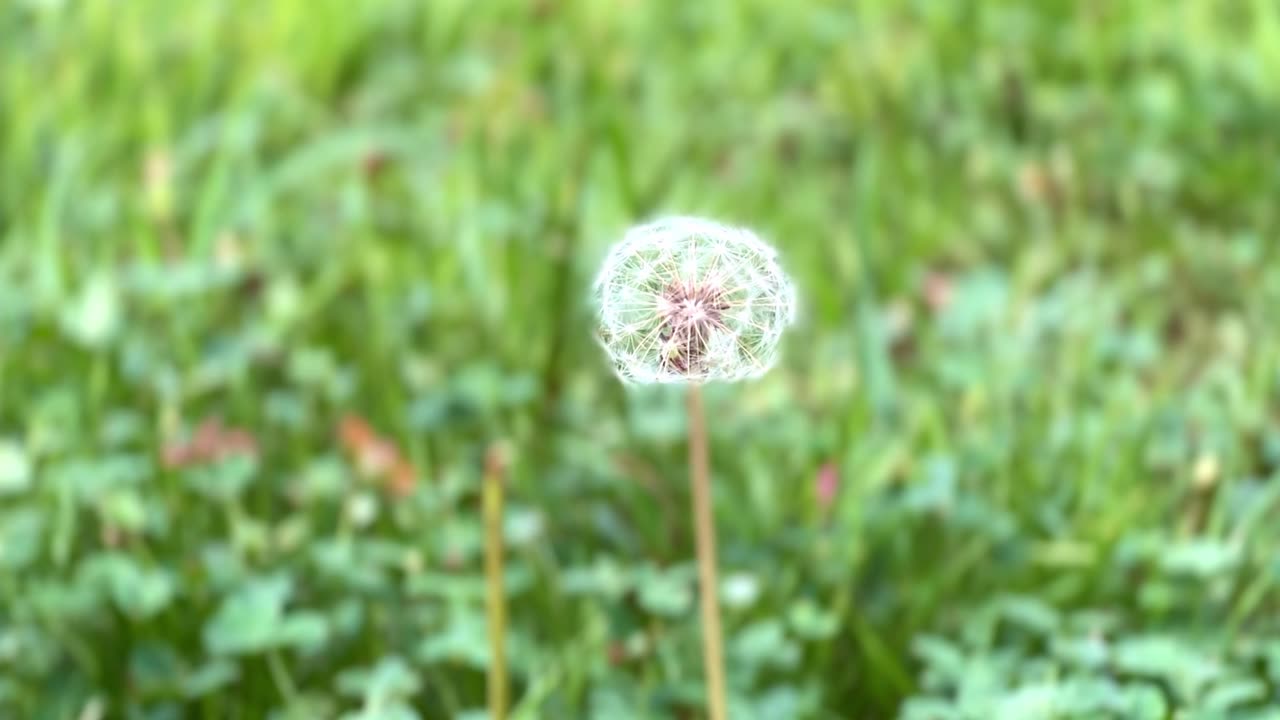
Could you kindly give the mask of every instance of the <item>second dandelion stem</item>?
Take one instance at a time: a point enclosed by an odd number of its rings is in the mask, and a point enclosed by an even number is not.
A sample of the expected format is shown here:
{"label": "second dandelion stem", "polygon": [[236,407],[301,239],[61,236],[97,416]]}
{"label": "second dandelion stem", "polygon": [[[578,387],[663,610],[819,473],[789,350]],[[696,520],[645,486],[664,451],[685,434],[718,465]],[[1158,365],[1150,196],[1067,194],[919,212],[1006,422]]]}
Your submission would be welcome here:
{"label": "second dandelion stem", "polygon": [[483,513],[485,529],[485,563],[488,628],[491,654],[487,681],[489,716],[490,720],[505,720],[507,715],[508,685],[506,658],[506,627],[507,621],[504,580],[503,531],[504,480],[502,462],[497,452],[492,449],[487,457],[483,481]]}
{"label": "second dandelion stem", "polygon": [[718,579],[714,522],[705,414],[700,386],[690,385],[687,396],[687,408],[689,435],[689,458],[698,569],[700,605],[709,720],[726,720],[726,699],[721,628],[718,598]]}

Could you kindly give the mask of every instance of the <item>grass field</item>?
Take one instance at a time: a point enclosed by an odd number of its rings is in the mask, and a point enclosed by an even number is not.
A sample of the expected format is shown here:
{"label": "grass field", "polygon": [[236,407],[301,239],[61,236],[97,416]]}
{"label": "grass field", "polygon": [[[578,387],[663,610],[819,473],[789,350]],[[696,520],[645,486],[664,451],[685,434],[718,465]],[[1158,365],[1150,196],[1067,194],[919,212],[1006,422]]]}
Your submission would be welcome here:
{"label": "grass field", "polygon": [[0,4],[0,718],[44,719],[484,718],[486,647],[479,491],[486,462],[505,475],[513,718],[700,718],[703,698],[681,394],[673,389],[624,389],[596,344],[589,287],[607,248],[633,223],[666,213],[697,213],[752,227],[777,246],[802,303],[779,366],[761,382],[708,388],[732,717],[932,720],[1280,719],[1280,185],[1280,6],[1269,0],[699,2],[9,0]]}

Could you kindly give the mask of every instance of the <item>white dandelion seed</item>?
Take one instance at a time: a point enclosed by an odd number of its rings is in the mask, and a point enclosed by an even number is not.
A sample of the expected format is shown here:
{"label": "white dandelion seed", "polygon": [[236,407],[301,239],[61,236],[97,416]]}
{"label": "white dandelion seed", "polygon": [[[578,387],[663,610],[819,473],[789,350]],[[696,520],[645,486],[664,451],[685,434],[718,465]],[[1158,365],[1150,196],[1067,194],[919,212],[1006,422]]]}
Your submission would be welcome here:
{"label": "white dandelion seed", "polygon": [[600,315],[600,338],[621,380],[634,383],[699,383],[711,381],[737,381],[761,376],[775,363],[782,331],[794,320],[796,296],[794,287],[778,263],[776,251],[750,231],[696,218],[674,217],[635,227],[609,252],[594,286]]}

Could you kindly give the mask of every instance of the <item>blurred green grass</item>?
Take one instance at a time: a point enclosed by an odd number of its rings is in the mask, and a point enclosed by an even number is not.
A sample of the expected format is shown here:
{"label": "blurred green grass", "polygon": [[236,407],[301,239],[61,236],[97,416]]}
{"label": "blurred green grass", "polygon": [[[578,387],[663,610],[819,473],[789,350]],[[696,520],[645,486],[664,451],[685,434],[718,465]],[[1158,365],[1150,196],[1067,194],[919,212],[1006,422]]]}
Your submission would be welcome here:
{"label": "blurred green grass", "polygon": [[[483,454],[496,444],[511,448],[511,647],[520,717],[697,717],[700,689],[679,397],[619,387],[595,345],[587,289],[603,252],[631,223],[666,212],[698,213],[752,226],[776,244],[800,287],[803,311],[780,367],[763,381],[709,392],[734,717],[884,717],[943,718],[1263,716],[1280,686],[1276,504],[1280,461],[1280,343],[1270,313],[1279,306],[1280,8],[1265,0],[1182,2],[728,2],[210,2],[12,0],[0,10],[0,716],[20,717],[237,718],[457,717],[483,705],[484,636],[477,502]],[[416,469],[411,493],[370,480],[344,417],[362,417]],[[1118,648],[1092,664],[1071,656],[1033,678],[990,658],[1039,657],[1083,634]],[[1068,692],[1093,698],[1140,694],[1127,709],[1046,710],[1027,701]],[[224,443],[246,434],[255,452],[177,461],[203,437]],[[840,479],[835,501],[823,503],[814,482],[823,471]],[[1030,634],[991,625],[1010,606]],[[1079,673],[1114,685],[1072,686]],[[1200,665],[1226,671],[1184,681]]]}

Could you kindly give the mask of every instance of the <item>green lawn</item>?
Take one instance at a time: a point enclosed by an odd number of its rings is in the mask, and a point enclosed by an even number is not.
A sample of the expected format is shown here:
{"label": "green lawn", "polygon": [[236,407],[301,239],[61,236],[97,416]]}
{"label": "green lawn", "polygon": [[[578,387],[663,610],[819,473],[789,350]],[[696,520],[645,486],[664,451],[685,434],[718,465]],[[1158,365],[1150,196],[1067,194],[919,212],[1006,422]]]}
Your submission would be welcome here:
{"label": "green lawn", "polygon": [[710,387],[709,408],[732,718],[887,720],[1276,720],[1280,711],[1280,193],[1280,5],[1270,0],[656,1],[10,0],[0,3],[0,717],[38,720],[484,717],[486,650],[479,491],[486,455],[508,457],[507,547],[514,718],[700,718],[703,697],[681,394],[619,385],[595,340],[590,284],[605,251],[633,222],[685,212],[750,226],[777,246],[802,303],[779,366],[761,382]]}

